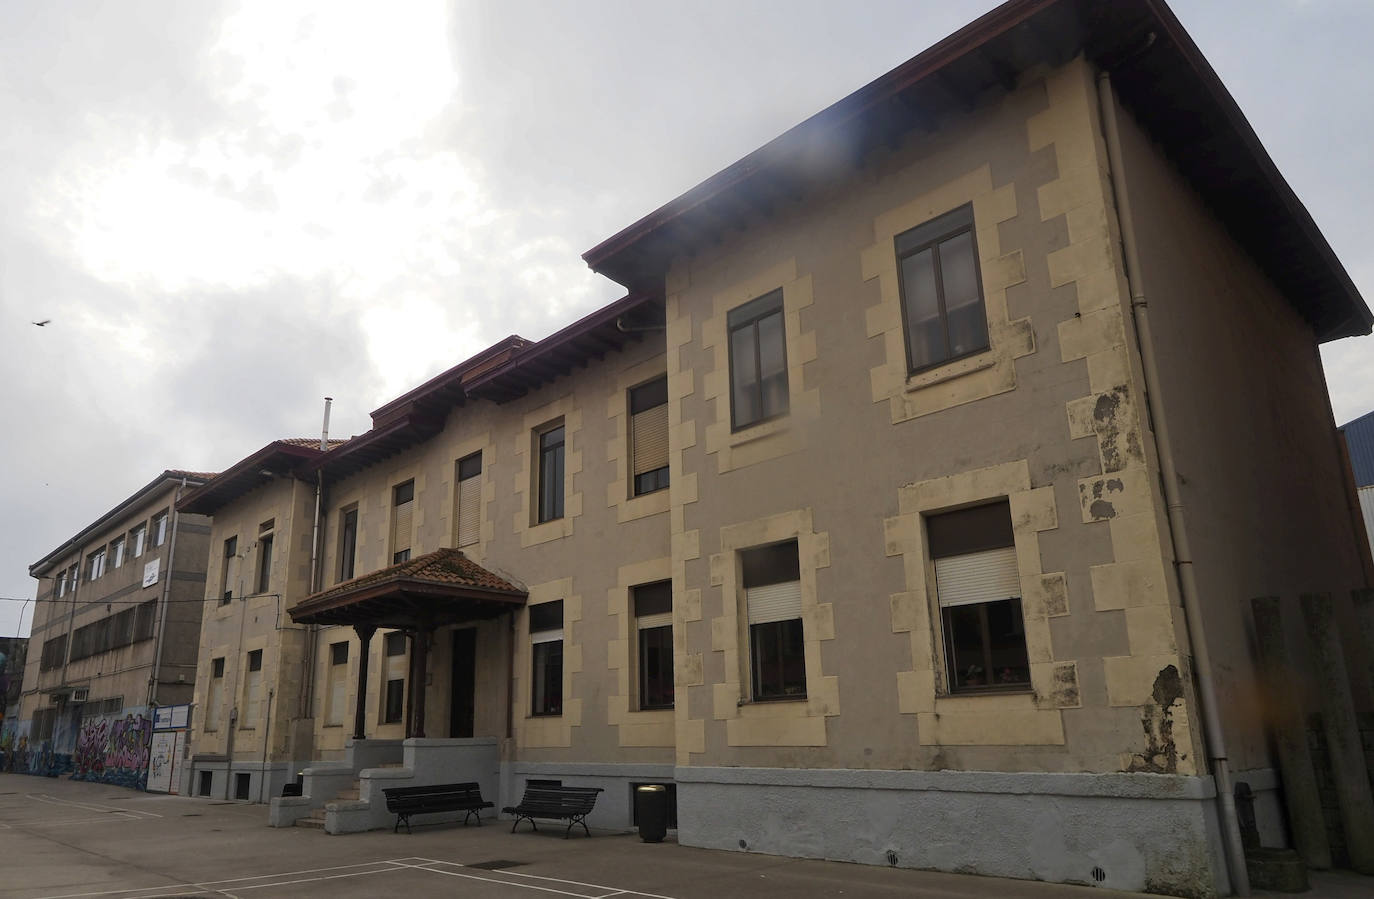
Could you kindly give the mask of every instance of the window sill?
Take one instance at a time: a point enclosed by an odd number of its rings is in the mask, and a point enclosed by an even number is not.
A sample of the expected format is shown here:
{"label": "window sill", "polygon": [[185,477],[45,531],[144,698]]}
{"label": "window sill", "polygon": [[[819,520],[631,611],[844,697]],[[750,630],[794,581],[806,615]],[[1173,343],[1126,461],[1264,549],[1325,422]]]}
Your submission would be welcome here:
{"label": "window sill", "polygon": [[340,729],[344,727],[343,723],[333,724],[327,724],[322,725],[322,729]]}
{"label": "window sill", "polygon": [[992,368],[997,364],[997,357],[989,350],[913,374],[908,375],[905,388],[906,392],[913,392],[953,380],[966,375]]}
{"label": "window sill", "polygon": [[966,711],[989,712],[1006,712],[1035,710],[1035,694],[1032,688],[1013,690],[994,690],[978,693],[962,693],[937,695],[935,699],[936,705],[936,713]]}
{"label": "window sill", "polygon": [[561,711],[556,713],[532,713],[527,717],[530,719],[542,719],[544,720],[561,718],[563,713]]}
{"label": "window sill", "polygon": [[806,702],[809,697],[805,694],[789,695],[774,697],[742,699],[738,705],[760,705],[795,702]]}
{"label": "window sill", "polygon": [[732,432],[729,437],[728,444],[732,448],[782,433],[790,429],[790,418],[785,414],[758,423],[745,426]]}

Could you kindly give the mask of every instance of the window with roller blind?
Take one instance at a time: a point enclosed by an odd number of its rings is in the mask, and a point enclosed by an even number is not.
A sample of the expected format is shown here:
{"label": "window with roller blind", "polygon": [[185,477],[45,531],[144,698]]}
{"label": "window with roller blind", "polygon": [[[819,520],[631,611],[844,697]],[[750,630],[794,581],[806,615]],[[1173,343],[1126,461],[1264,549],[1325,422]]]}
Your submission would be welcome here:
{"label": "window with roller blind", "polygon": [[786,542],[740,552],[749,631],[752,695],[753,701],[794,700],[805,699],[807,695],[799,556],[797,541]]}
{"label": "window with roller blind", "polygon": [[457,483],[455,519],[457,523],[456,546],[462,547],[477,543],[480,539],[481,521],[481,488],[482,456],[481,451],[460,459],[456,464],[456,479]]}
{"label": "window with roller blind", "polygon": [[394,486],[393,491],[393,510],[391,526],[392,565],[408,561],[411,556],[411,549],[414,496],[414,480]]}
{"label": "window with roller blind", "polygon": [[531,715],[536,716],[554,716],[562,714],[563,659],[563,600],[558,600],[529,606],[529,629],[531,645],[532,668]]}
{"label": "window with roller blind", "polygon": [[674,701],[671,580],[632,587],[631,591],[634,609],[638,665],[639,709],[644,710],[673,708]]}
{"label": "window with roller blind", "polygon": [[950,693],[1027,690],[1030,686],[1029,665],[1021,603],[1021,590],[1008,502],[1004,501],[927,517],[926,523],[930,552],[934,567]]}
{"label": "window with roller blind", "polygon": [[325,726],[340,726],[344,723],[346,710],[349,645],[347,641],[330,643],[329,668],[327,674],[328,695]]}
{"label": "window with roller blind", "polygon": [[630,453],[633,475],[632,488],[635,497],[669,487],[667,379],[666,375],[629,390],[630,434]]}

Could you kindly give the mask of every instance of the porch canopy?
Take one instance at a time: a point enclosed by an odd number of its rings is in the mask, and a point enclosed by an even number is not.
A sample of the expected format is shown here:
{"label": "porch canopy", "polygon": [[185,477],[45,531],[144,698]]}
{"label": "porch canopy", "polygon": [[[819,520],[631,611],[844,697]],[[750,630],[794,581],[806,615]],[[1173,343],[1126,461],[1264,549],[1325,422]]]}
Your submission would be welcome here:
{"label": "porch canopy", "polygon": [[358,675],[354,738],[365,738],[367,682],[370,641],[378,627],[405,631],[412,638],[409,715],[406,731],[410,737],[424,737],[424,717],[428,643],[437,627],[491,618],[524,606],[528,594],[523,588],[473,562],[457,549],[445,548],[366,574],[311,595],[287,611],[296,624],[353,626],[361,642]]}

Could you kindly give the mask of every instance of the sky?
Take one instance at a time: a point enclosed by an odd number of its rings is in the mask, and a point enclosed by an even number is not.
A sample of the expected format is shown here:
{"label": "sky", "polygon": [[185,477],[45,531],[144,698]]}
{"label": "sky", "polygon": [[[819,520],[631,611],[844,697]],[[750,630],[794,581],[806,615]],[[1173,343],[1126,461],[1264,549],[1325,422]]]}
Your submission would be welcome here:
{"label": "sky", "polygon": [[[167,468],[218,471],[278,437],[319,435],[324,396],[334,397],[331,437],[365,432],[369,411],[508,334],[540,339],[624,292],[583,265],[581,253],[772,138],[994,7],[990,0],[701,0],[673,3],[628,0],[356,3],[0,0],[0,422],[0,635],[27,634],[36,584],[27,568]],[[1374,298],[1374,246],[1368,239],[1374,184],[1367,172],[1374,129],[1374,59],[1365,46],[1374,29],[1374,5],[1362,0],[1176,0],[1174,8],[1367,298]],[[1374,336],[1330,343],[1321,350],[1337,424],[1374,408]]]}

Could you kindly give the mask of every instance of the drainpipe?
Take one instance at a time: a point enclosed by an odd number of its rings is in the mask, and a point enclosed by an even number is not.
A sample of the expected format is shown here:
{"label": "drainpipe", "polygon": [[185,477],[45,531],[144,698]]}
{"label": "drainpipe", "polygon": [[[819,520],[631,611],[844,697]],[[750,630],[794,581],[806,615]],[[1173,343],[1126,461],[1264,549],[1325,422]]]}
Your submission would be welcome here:
{"label": "drainpipe", "polygon": [[1108,71],[1098,74],[1098,90],[1107,155],[1114,195],[1139,356],[1142,364],[1146,389],[1145,404],[1150,417],[1168,515],[1169,530],[1192,654],[1202,716],[1204,740],[1217,792],[1218,814],[1231,884],[1236,895],[1250,896],[1250,885],[1236,812],[1228,755],[1218,709],[1218,702],[1194,570],[1190,540],[1169,433],[1157,361],[1149,323],[1147,302],[1123,164],[1115,97]]}
{"label": "drainpipe", "polygon": [[169,603],[169,599],[178,533],[179,513],[175,508],[187,484],[187,478],[183,477],[172,502],[171,535],[167,552],[168,567],[165,574],[155,651],[148,692],[147,705],[152,706],[156,703],[158,691],[158,683]]}
{"label": "drainpipe", "polygon": [[274,690],[269,687],[267,701],[267,712],[264,724],[263,744],[261,758],[259,803],[263,803],[263,795],[267,780],[267,766],[266,766],[270,736]]}
{"label": "drainpipe", "polygon": [[[311,562],[309,590],[312,594],[320,589],[321,579],[319,569],[321,526],[324,487],[322,470],[317,470],[314,513],[312,527]],[[301,692],[299,707],[303,718],[313,717],[313,697],[314,663],[317,641],[318,625],[310,624],[305,649],[305,675],[301,680]],[[323,452],[328,450],[328,431],[333,397],[325,397],[325,404],[319,449]]]}

